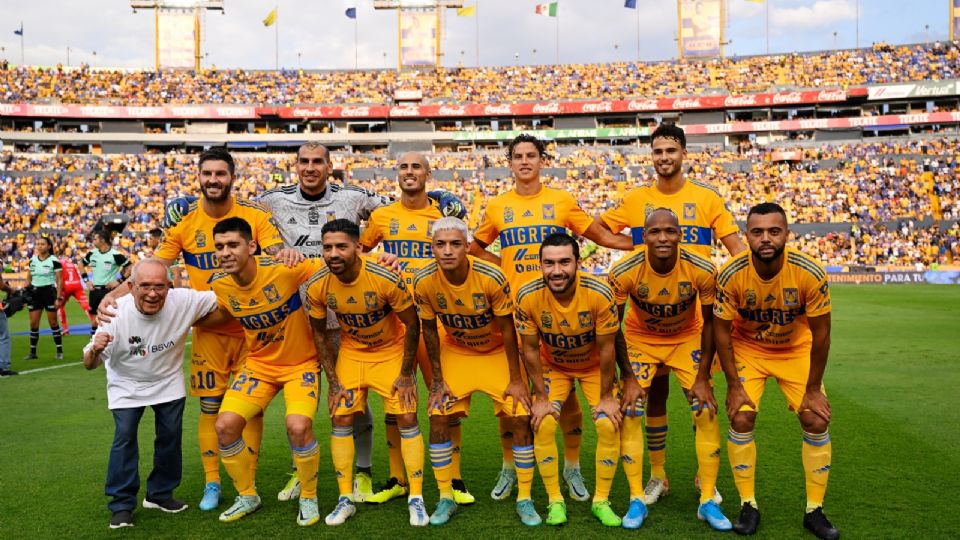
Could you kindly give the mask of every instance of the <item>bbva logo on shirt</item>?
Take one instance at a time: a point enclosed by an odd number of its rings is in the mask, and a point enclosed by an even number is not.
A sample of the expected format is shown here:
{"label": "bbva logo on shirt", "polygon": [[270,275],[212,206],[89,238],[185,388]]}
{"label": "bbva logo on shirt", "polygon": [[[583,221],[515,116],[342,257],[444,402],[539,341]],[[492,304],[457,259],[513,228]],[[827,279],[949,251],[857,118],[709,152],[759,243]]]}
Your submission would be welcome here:
{"label": "bbva logo on shirt", "polygon": [[132,336],[127,340],[130,346],[129,353],[132,356],[146,356],[148,351],[151,353],[156,354],[173,347],[175,342],[171,340],[160,344],[152,345],[142,343],[143,339],[139,336]]}

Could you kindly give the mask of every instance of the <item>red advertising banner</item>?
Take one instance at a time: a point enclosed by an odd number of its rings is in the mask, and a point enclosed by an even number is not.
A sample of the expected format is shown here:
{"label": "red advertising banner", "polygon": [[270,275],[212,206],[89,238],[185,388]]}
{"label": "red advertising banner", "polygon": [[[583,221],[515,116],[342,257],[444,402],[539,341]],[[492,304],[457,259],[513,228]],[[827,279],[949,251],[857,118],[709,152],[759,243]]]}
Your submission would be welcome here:
{"label": "red advertising banner", "polygon": [[772,131],[805,131],[825,129],[835,129],[868,128],[872,126],[890,126],[937,123],[960,123],[960,112],[940,112],[938,113],[927,113],[877,116],[850,118],[817,119],[759,122],[739,122],[723,124],[707,124],[682,126],[687,136],[694,135],[745,133]]}
{"label": "red advertising banner", "polygon": [[244,105],[230,106],[216,105],[194,106],[193,105],[154,107],[85,105],[42,105],[20,104],[0,104],[0,116],[40,117],[49,118],[82,118],[101,119],[105,118],[138,119],[254,119],[259,117],[257,107]]}

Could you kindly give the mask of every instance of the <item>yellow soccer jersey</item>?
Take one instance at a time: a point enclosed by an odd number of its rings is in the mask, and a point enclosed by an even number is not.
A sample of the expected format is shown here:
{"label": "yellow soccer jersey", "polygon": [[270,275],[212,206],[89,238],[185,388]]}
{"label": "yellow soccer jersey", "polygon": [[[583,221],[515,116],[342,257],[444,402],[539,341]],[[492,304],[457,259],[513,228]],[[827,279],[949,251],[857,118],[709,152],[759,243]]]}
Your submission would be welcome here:
{"label": "yellow soccer jersey", "polygon": [[595,277],[579,272],[577,278],[576,293],[570,304],[565,307],[559,303],[542,279],[536,279],[523,286],[517,293],[516,327],[521,335],[539,335],[541,343],[541,362],[567,370],[587,370],[599,367],[599,351],[596,345],[596,336],[616,333],[619,328],[619,318],[612,291],[608,285]]}
{"label": "yellow soccer jersey", "polygon": [[431,205],[424,209],[412,210],[404,206],[398,201],[390,205],[374,210],[361,236],[361,244],[369,250],[382,243],[383,250],[398,257],[402,274],[408,287],[412,287],[414,277],[419,270],[433,261],[432,244],[430,232],[434,222],[443,216],[437,208]]}
{"label": "yellow soccer jersey", "polygon": [[[394,353],[403,349],[405,328],[396,314],[413,306],[413,299],[402,278],[389,270],[362,256],[360,273],[352,283],[343,283],[326,268],[319,271],[308,283],[307,293],[308,312],[324,313],[328,306],[335,313],[342,329],[342,348],[367,353],[371,353],[389,349]],[[392,359],[395,355],[388,354],[378,355],[370,354],[366,361],[375,362]]]}
{"label": "yellow soccer jersey", "polygon": [[325,267],[322,260],[308,259],[291,269],[270,257],[256,257],[257,273],[252,283],[242,287],[226,273],[215,273],[210,286],[217,296],[218,303],[239,321],[243,329],[249,352],[246,358],[246,367],[256,372],[277,376],[284,372],[282,368],[288,366],[300,366],[305,363],[317,361],[317,354],[298,288],[317,272]]}
{"label": "yellow soccer jersey", "polygon": [[628,342],[650,344],[676,344],[683,343],[700,335],[703,323],[700,307],[714,304],[716,287],[715,278],[715,268],[712,262],[681,247],[674,268],[669,274],[663,275],[654,271],[647,262],[647,246],[641,248],[617,261],[611,268],[608,278],[617,303],[623,305],[630,299],[630,306],[626,316],[624,334]]}
{"label": "yellow soccer jersey", "polygon": [[435,261],[425,267],[418,273],[414,283],[415,295],[420,317],[425,320],[439,319],[446,332],[441,332],[441,346],[463,354],[491,352],[503,346],[503,337],[493,317],[513,314],[514,308],[510,286],[501,270],[492,264],[468,255],[470,267],[466,281],[458,287],[449,283]]}
{"label": "yellow soccer jersey", "polygon": [[479,240],[489,245],[499,237],[502,263],[501,267],[513,289],[518,290],[520,286],[540,275],[539,248],[544,238],[555,232],[565,232],[570,229],[580,236],[594,220],[581,209],[574,196],[564,191],[543,186],[536,195],[520,196],[515,190],[499,195],[488,201],[481,223],[474,235]]}
{"label": "yellow soccer jersey", "polygon": [[655,208],[664,207],[673,210],[679,218],[682,233],[681,242],[685,248],[703,257],[710,258],[710,250],[715,241],[726,236],[739,232],[739,227],[720,195],[714,188],[706,184],[688,179],[677,193],[670,195],[663,194],[656,187],[655,183],[630,190],[614,207],[600,216],[613,232],[619,232],[625,228],[629,228],[635,246],[642,246],[645,219]]}
{"label": "yellow soccer jersey", "polygon": [[732,339],[737,347],[742,347],[761,354],[801,354],[809,350],[812,344],[812,337],[807,320],[809,316],[820,316],[831,312],[831,300],[826,272],[816,260],[793,248],[787,248],[784,253],[785,260],[782,269],[772,280],[764,281],[756,274],[750,250],[739,254],[722,267],[718,274],[717,302],[714,307],[715,317],[733,321]]}

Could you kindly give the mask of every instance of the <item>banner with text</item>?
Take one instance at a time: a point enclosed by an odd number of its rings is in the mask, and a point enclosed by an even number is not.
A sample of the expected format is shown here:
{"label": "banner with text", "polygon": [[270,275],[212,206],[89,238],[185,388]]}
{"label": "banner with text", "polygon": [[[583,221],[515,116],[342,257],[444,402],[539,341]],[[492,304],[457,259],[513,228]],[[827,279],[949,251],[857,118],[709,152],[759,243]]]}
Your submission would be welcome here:
{"label": "banner with text", "polygon": [[722,0],[679,0],[680,48],[681,58],[715,56],[720,54],[722,39]]}
{"label": "banner with text", "polygon": [[438,19],[436,12],[411,11],[400,9],[399,13],[400,21],[400,58],[402,67],[429,66],[435,66],[437,59],[436,51],[437,43]]}
{"label": "banner with text", "polygon": [[159,69],[193,69],[195,65],[195,41],[194,32],[195,28],[194,21],[195,15],[191,13],[160,11],[157,17],[157,49]]}

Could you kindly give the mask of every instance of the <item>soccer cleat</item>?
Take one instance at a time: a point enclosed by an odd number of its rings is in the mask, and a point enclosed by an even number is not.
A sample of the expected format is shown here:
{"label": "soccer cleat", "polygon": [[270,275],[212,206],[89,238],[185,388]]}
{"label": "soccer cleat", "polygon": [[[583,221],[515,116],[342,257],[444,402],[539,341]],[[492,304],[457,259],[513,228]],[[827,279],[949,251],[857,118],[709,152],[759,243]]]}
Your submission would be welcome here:
{"label": "soccer cleat", "polygon": [[733,531],[741,535],[752,535],[756,533],[760,520],[760,514],[757,508],[748,503],[744,503],[740,511],[736,522],[733,526]]}
{"label": "soccer cleat", "polygon": [[241,495],[236,497],[234,504],[219,516],[219,520],[226,523],[236,521],[261,509],[262,505],[260,497],[255,495],[251,496],[243,496]]}
{"label": "soccer cleat", "polygon": [[379,491],[365,497],[364,503],[373,504],[380,504],[385,503],[395,498],[407,495],[407,486],[400,484],[397,478],[391,477],[382,487]]}
{"label": "soccer cleat", "polygon": [[109,528],[116,529],[127,527],[134,527],[132,513],[130,510],[120,510],[113,513],[110,521]]}
{"label": "soccer cleat", "polygon": [[645,505],[651,505],[657,502],[661,497],[666,496],[669,492],[669,481],[665,478],[650,477],[650,478],[644,490]]}
{"label": "soccer cleat", "polygon": [[648,510],[643,501],[639,498],[635,498],[630,501],[629,509],[621,521],[622,527],[628,529],[639,529],[648,515]]}
{"label": "soccer cleat", "polygon": [[517,501],[516,508],[517,513],[524,525],[531,526],[539,526],[542,522],[541,518],[535,508],[533,501],[530,499],[525,499]]}
{"label": "soccer cleat", "polygon": [[219,482],[208,482],[205,486],[202,498],[198,506],[201,511],[208,511],[216,509],[220,503],[221,491]]}
{"label": "soccer cleat", "polygon": [[452,484],[454,500],[458,505],[470,505],[475,503],[475,498],[467,489],[462,479],[453,479]]}
{"label": "soccer cleat", "polygon": [[732,523],[726,518],[721,509],[713,499],[700,505],[697,512],[698,519],[706,521],[711,528],[718,531],[730,531],[733,527]]}
{"label": "soccer cleat", "polygon": [[24,361],[37,360],[38,358],[37,354],[34,352],[30,352],[25,358],[24,356]]}
{"label": "soccer cleat", "polygon": [[168,513],[178,513],[188,508],[188,505],[182,501],[172,498],[162,502],[157,502],[151,501],[145,498],[142,504],[143,508],[148,509],[158,509]]}
{"label": "soccer cleat", "polygon": [[297,519],[298,526],[310,526],[315,524],[320,520],[317,498],[299,498],[299,511]]}
{"label": "soccer cleat", "polygon": [[343,524],[347,519],[356,513],[356,507],[348,497],[344,496],[340,496],[338,503],[334,510],[326,516],[325,523],[328,525],[334,526]]}
{"label": "soccer cleat", "polygon": [[603,501],[597,501],[593,503],[591,509],[592,513],[604,526],[611,527],[618,527],[622,525],[622,520],[612,509],[609,500],[605,500]]}
{"label": "soccer cleat", "polygon": [[354,477],[353,486],[353,494],[355,502],[365,502],[366,498],[373,495],[372,486],[372,479],[369,473],[363,472],[357,472]]}
{"label": "soccer cleat", "polygon": [[549,503],[547,508],[548,512],[545,522],[548,525],[552,525],[556,526],[564,524],[568,522],[565,501],[560,500]]}
{"label": "soccer cleat", "polygon": [[410,525],[416,527],[423,527],[428,525],[430,521],[430,518],[427,512],[423,498],[420,496],[410,497],[408,501],[409,521]]}
{"label": "soccer cleat", "polygon": [[431,525],[443,525],[449,522],[449,521],[457,509],[457,505],[455,501],[448,498],[441,498],[438,502],[436,510],[430,517],[429,521]]}
{"label": "soccer cleat", "polygon": [[[718,505],[722,504],[723,498],[719,491],[716,485],[714,489],[713,501]],[[699,494],[702,491],[700,487],[700,480],[697,474],[694,479],[694,484]]]}
{"label": "soccer cleat", "polygon": [[282,490],[278,493],[277,497],[279,501],[289,501],[299,497],[301,491],[300,480],[296,473],[292,473],[290,478]]}
{"label": "soccer cleat", "polygon": [[61,361],[65,358],[64,357],[63,353],[59,352],[55,354],[55,360],[57,361]]}
{"label": "soccer cleat", "polygon": [[840,533],[827,518],[823,512],[822,507],[819,507],[814,510],[805,514],[803,522],[805,528],[812,532],[814,535],[823,540],[834,540],[840,538]]}
{"label": "soccer cleat", "polygon": [[499,473],[495,486],[491,492],[491,497],[495,500],[504,500],[509,496],[516,483],[516,473],[514,469],[502,468]]}
{"label": "soccer cleat", "polygon": [[563,473],[563,477],[568,486],[570,497],[577,501],[586,501],[591,497],[585,485],[583,477],[579,468],[575,468],[573,469],[565,469]]}

